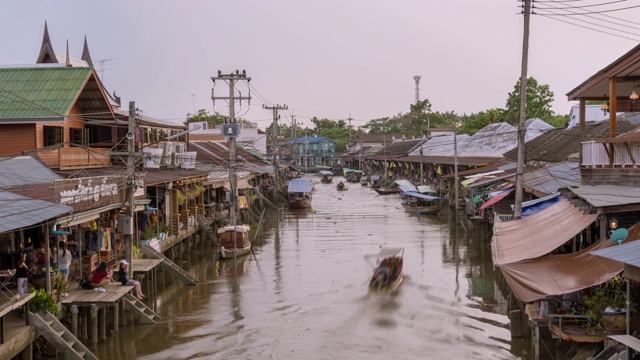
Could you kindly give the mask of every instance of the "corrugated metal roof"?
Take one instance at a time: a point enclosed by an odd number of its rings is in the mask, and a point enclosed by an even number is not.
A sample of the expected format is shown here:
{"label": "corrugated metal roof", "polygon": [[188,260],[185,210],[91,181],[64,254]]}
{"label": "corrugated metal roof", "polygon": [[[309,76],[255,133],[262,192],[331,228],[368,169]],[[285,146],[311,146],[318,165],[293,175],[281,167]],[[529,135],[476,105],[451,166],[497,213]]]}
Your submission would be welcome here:
{"label": "corrugated metal roof", "polygon": [[62,178],[45,165],[36,159],[30,156],[19,156],[6,159],[0,159],[0,188],[8,188],[12,187],[37,184],[52,183],[57,180]]}
{"label": "corrugated metal roof", "polygon": [[[608,120],[609,116],[603,112],[600,105],[585,105],[585,122],[598,122]],[[571,128],[579,123],[580,119],[580,105],[574,105],[571,109],[568,116],[568,121],[567,128]]]}
{"label": "corrugated metal roof", "polygon": [[[526,161],[532,161],[536,160],[540,161],[557,163],[567,160],[570,154],[579,152],[581,146],[580,137],[580,127],[578,126],[569,129],[555,129],[544,133],[532,140],[526,141]],[[584,141],[607,137],[609,133],[609,121],[593,124],[586,124],[585,129],[586,134]],[[631,123],[623,120],[617,120],[617,133],[623,134],[637,128],[637,125]],[[513,161],[517,161],[517,148],[515,147],[504,153],[505,157]]]}
{"label": "corrugated metal roof", "polygon": [[570,192],[574,194],[578,197],[584,200],[595,208],[621,205],[640,204],[640,187],[633,187],[614,185],[575,185],[565,188]]}
{"label": "corrugated metal roof", "polygon": [[4,191],[0,191],[0,233],[12,230],[28,227],[50,219],[52,219],[64,214],[69,213],[73,210],[71,207],[40,200],[37,200]]}
{"label": "corrugated metal roof", "polygon": [[45,118],[57,118],[66,115],[78,97],[92,71],[92,68],[73,67],[39,67],[35,68],[0,68],[0,90],[3,95],[0,99],[0,119],[22,119]]}
{"label": "corrugated metal roof", "polygon": [[573,161],[567,161],[565,162],[528,172],[524,173],[524,186],[534,190],[537,192],[536,196],[543,196],[555,193],[561,188],[573,185],[580,184],[580,169],[579,162]]}
{"label": "corrugated metal roof", "polygon": [[600,256],[638,267],[640,267],[640,241],[634,241],[627,243],[623,243],[619,245],[610,247],[603,249],[593,251],[589,254]]}

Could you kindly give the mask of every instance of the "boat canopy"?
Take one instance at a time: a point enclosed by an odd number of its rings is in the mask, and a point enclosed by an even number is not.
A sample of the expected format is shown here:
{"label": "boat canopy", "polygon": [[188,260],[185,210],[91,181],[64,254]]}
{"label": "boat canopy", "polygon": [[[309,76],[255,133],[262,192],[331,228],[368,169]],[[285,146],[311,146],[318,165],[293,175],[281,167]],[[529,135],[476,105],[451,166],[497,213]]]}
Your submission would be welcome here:
{"label": "boat canopy", "polygon": [[432,196],[419,193],[415,192],[406,192],[405,195],[414,197],[427,200],[437,200],[441,199],[440,197]]}
{"label": "boat canopy", "polygon": [[380,176],[378,175],[371,175],[370,179],[373,181],[378,181],[380,180]]}
{"label": "boat canopy", "polygon": [[330,171],[324,170],[319,171],[320,174],[324,176],[333,176],[333,173]]}
{"label": "boat canopy", "polygon": [[378,256],[383,257],[398,256],[402,256],[404,252],[404,248],[402,247],[397,248],[395,247],[382,247],[379,252]]}
{"label": "boat canopy", "polygon": [[361,170],[347,168],[343,168],[343,172],[345,175],[352,172],[357,173],[363,173],[363,171]]}
{"label": "boat canopy", "polygon": [[311,180],[307,179],[293,179],[289,181],[288,190],[289,193],[308,193],[312,192],[313,186],[313,184]]}
{"label": "boat canopy", "polygon": [[404,185],[402,185],[398,188],[400,188],[401,192],[405,193],[410,192],[417,192],[417,188],[416,187],[412,185],[408,186]]}
{"label": "boat canopy", "polygon": [[411,186],[415,188],[415,184],[414,186],[410,181],[402,179],[401,179],[393,181],[399,186]]}
{"label": "boat canopy", "polygon": [[291,165],[289,165],[289,170],[295,171],[301,173],[303,172],[299,169]]}
{"label": "boat canopy", "polygon": [[418,185],[417,188],[418,192],[423,193],[437,193],[437,192],[432,186],[428,185]]}
{"label": "boat canopy", "polygon": [[319,169],[331,169],[331,167],[329,166],[325,166],[317,165],[316,168]]}

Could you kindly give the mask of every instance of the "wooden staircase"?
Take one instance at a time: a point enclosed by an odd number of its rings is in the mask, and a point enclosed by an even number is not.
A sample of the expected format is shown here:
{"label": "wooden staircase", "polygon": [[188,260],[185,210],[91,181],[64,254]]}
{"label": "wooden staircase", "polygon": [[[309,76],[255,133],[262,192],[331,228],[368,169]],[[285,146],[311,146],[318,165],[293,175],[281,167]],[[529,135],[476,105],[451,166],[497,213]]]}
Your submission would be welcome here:
{"label": "wooden staircase", "polygon": [[215,233],[211,228],[206,222],[204,217],[200,214],[197,217],[197,219],[199,226],[203,229],[204,233],[216,246],[217,248],[218,244],[219,246],[218,239],[215,234]]}
{"label": "wooden staircase", "polygon": [[124,298],[125,303],[128,310],[137,315],[139,320],[140,324],[157,324],[156,320],[159,320],[161,317],[144,304],[144,303],[131,294],[126,294]]}
{"label": "wooden staircase", "polygon": [[41,315],[29,311],[29,320],[31,325],[33,325],[44,338],[55,347],[57,351],[65,355],[65,359],[84,360],[98,360],[98,358],[75,337],[63,324],[59,322],[57,318],[48,313]]}
{"label": "wooden staircase", "polygon": [[177,278],[187,285],[194,285],[198,283],[198,280],[194,277],[161,253],[146,244],[145,246],[141,247],[140,251],[149,257],[163,260],[160,265],[169,272]]}

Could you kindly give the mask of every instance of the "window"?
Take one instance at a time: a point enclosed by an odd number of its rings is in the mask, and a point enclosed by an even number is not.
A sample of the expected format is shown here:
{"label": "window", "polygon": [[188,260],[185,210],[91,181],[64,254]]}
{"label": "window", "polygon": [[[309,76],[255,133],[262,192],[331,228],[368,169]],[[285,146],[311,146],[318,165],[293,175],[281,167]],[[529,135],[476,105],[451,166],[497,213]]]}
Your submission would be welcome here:
{"label": "window", "polygon": [[71,128],[70,131],[70,142],[73,144],[83,146],[88,146],[89,131],[85,128]]}
{"label": "window", "polygon": [[55,145],[60,144],[64,142],[64,128],[56,126],[43,126],[44,138],[44,146],[46,147]]}

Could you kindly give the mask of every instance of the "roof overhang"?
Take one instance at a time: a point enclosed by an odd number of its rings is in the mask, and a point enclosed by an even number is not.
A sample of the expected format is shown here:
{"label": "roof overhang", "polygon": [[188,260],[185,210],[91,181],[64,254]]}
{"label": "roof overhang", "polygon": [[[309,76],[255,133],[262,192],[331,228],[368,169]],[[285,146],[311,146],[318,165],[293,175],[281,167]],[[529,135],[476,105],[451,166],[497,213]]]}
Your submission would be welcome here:
{"label": "roof overhang", "polygon": [[638,45],[624,55],[593,75],[588,79],[568,93],[567,94],[568,100],[572,101],[580,99],[593,100],[610,100],[610,78],[616,78],[616,92],[618,100],[629,100],[629,96],[637,82],[640,83],[640,45]]}

